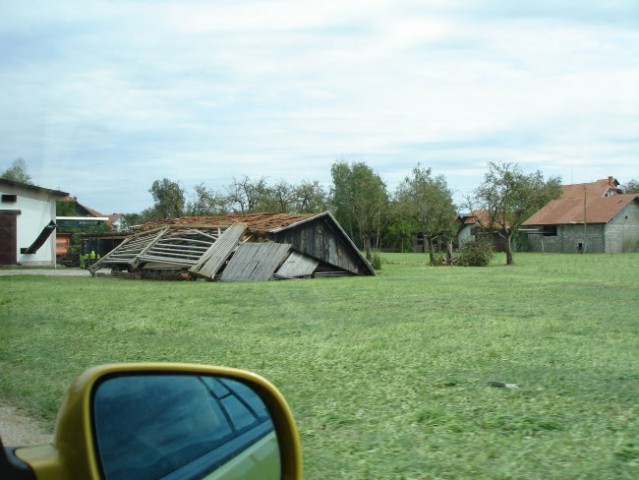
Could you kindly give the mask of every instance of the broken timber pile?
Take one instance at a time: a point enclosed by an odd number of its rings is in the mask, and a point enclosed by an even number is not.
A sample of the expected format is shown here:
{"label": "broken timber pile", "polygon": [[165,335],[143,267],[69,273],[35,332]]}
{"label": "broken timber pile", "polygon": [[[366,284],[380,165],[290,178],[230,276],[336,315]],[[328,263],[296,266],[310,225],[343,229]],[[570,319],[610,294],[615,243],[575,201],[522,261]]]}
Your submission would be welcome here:
{"label": "broken timber pile", "polygon": [[232,214],[222,217],[188,217],[166,221],[160,224],[145,224],[141,232],[135,233],[89,268],[92,274],[103,268],[111,269],[113,275],[123,275],[119,272],[127,272],[136,278],[187,279],[200,278],[223,281],[262,281],[274,279],[305,278],[320,276],[375,275],[374,271],[330,213],[290,215],[274,213],[254,214]]}
{"label": "broken timber pile", "polygon": [[169,272],[188,272],[196,276],[213,279],[228,257],[237,246],[246,228],[246,224],[235,224],[224,230],[220,227],[212,228],[201,228],[168,226],[139,233],[128,237],[122,244],[91,266],[90,271],[94,273],[101,268],[111,268],[116,271],[128,270],[132,271],[139,270]]}

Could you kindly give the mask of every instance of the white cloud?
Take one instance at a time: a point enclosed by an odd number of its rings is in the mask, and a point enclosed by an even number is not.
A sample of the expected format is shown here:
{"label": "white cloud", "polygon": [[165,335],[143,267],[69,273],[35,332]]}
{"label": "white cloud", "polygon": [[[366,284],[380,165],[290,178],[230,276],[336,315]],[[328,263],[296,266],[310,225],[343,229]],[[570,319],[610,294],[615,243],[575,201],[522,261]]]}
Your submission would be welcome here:
{"label": "white cloud", "polygon": [[[151,202],[147,190],[154,179],[168,176],[192,185],[204,179],[219,187],[236,175],[330,182],[330,164],[340,158],[366,161],[393,185],[418,162],[446,175],[451,189],[469,192],[478,182],[487,161],[511,161],[566,178],[577,170],[626,178],[636,174],[639,91],[639,27],[623,19],[638,11],[631,1],[570,3],[545,1],[523,6],[512,2],[386,1],[323,2],[242,0],[213,2],[191,1],[65,2],[52,8],[50,3],[0,5],[0,76],[4,87],[0,93],[0,134],[5,141],[0,147],[1,158],[9,162],[20,155],[41,174],[36,181],[80,193],[86,203],[102,210],[141,210]],[[85,168],[118,192],[110,198],[101,192],[93,206],[91,183],[83,181]],[[123,184],[121,171],[131,179]]]}

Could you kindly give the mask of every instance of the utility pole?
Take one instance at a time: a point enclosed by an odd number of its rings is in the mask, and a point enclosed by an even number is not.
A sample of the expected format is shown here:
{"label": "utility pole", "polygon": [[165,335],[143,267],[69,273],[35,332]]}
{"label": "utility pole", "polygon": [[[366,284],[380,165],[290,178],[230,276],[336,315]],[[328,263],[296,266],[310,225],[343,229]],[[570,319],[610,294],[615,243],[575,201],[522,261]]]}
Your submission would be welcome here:
{"label": "utility pole", "polygon": [[584,229],[584,241],[582,253],[586,253],[587,243],[587,221],[586,217],[587,207],[586,209],[587,201],[587,190],[585,182],[583,185],[584,195],[584,202],[583,206],[584,212],[584,217],[583,221]]}

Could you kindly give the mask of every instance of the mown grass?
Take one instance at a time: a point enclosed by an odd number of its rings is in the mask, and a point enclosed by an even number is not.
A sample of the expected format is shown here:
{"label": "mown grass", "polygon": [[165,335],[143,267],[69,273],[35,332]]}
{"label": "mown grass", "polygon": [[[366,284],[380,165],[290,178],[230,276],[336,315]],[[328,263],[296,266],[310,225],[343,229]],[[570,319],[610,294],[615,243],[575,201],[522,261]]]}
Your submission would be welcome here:
{"label": "mown grass", "polygon": [[[149,282],[102,278],[0,277],[0,396],[51,423],[71,379],[92,364],[123,361],[181,361],[225,365],[254,370],[273,381],[285,395],[296,416],[303,442],[306,478],[382,479],[578,479],[639,478],[639,255],[565,255],[517,254],[515,267],[504,267],[501,255],[487,268],[428,267],[426,255],[385,254],[383,269],[378,277],[232,284]],[[515,383],[519,389],[499,389],[487,385],[488,380]]]}

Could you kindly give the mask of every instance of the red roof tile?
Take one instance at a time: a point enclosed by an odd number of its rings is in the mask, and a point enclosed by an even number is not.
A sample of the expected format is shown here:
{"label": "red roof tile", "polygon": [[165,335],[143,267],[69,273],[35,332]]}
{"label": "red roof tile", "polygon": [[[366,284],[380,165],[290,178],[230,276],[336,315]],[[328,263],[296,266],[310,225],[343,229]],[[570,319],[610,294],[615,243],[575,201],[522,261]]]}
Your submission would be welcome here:
{"label": "red roof tile", "polygon": [[633,201],[639,201],[639,195],[635,194],[624,194],[607,197],[587,197],[585,207],[583,196],[579,199],[563,199],[553,200],[523,223],[524,226],[549,225],[562,225],[574,223],[584,223],[584,211],[587,224],[607,223],[611,220],[625,207]]}
{"label": "red roof tile", "polygon": [[608,178],[598,180],[594,182],[588,183],[562,186],[562,194],[561,199],[579,199],[583,200],[585,194],[587,198],[598,197],[603,197],[622,193],[622,191],[619,187],[619,182],[613,177],[608,177]]}

